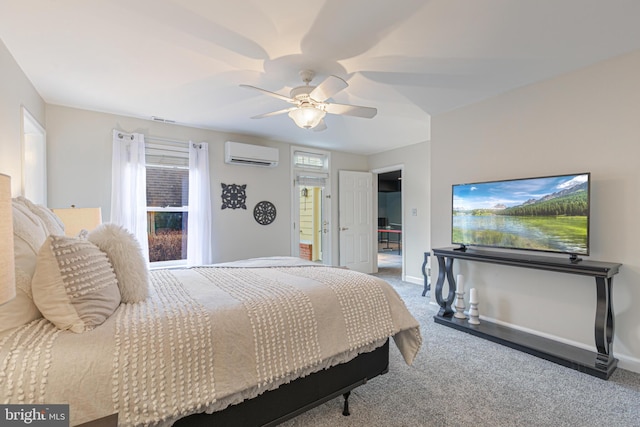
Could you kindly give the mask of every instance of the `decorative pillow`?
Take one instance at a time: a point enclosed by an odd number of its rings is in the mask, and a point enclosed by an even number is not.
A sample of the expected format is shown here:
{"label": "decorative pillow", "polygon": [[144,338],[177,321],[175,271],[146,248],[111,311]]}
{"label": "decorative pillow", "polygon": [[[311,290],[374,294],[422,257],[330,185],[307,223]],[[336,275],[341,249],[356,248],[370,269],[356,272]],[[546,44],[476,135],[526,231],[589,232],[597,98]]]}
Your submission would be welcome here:
{"label": "decorative pillow", "polygon": [[149,293],[149,280],[148,265],[142,253],[141,246],[133,234],[120,225],[105,222],[89,233],[88,240],[93,243],[106,253],[110,260],[118,280],[122,302],[127,303],[135,303],[145,300]]}
{"label": "decorative pillow", "polygon": [[49,236],[38,253],[36,269],[32,281],[32,290],[35,303],[45,317],[60,329],[80,333],[100,325],[116,310],[121,300],[116,277],[108,258],[100,249],[89,241],[60,236]]}
{"label": "decorative pillow", "polygon": [[14,200],[12,203],[12,209],[14,233],[14,250],[15,264],[17,269],[21,269],[31,278],[34,272],[36,263],[36,258],[39,250],[48,235],[46,227],[40,219],[35,215],[23,204]]}
{"label": "decorative pillow", "polygon": [[12,210],[14,233],[14,251],[16,286],[16,298],[7,304],[0,306],[0,333],[4,331],[18,327],[42,317],[42,316],[32,299],[31,284],[33,274],[35,270],[37,254],[47,236],[47,231],[41,219],[35,215],[22,203],[13,198],[12,203]]}
{"label": "decorative pillow", "polygon": [[47,230],[49,235],[65,235],[64,223],[55,213],[45,206],[36,204],[25,198],[20,196],[15,199],[24,205],[35,215],[41,219]]}

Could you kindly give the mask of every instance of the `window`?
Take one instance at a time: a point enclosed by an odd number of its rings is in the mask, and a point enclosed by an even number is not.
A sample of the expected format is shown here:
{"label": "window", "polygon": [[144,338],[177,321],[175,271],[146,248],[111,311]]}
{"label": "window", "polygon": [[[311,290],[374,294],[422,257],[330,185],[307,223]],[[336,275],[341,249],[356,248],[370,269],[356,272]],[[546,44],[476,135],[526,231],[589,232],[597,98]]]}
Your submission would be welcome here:
{"label": "window", "polygon": [[295,169],[296,168],[311,170],[321,170],[328,173],[328,157],[326,154],[318,153],[313,153],[301,151],[294,151],[294,157],[293,161]]}
{"label": "window", "polygon": [[189,168],[188,147],[183,144],[164,142],[163,143],[152,141],[145,145],[147,192],[147,217],[149,252],[149,260],[157,266],[181,265],[186,263],[187,251],[188,196],[189,192]]}

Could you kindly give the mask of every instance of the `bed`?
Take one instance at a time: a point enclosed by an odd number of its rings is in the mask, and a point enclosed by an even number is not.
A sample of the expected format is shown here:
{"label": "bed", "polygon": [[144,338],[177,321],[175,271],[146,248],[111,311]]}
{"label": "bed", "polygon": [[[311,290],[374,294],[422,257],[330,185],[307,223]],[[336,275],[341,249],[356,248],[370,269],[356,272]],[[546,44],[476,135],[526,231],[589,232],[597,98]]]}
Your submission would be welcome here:
{"label": "bed", "polygon": [[[29,266],[16,259],[18,304],[25,305],[31,299],[39,313],[24,309],[33,319],[24,318],[0,332],[0,397],[2,403],[35,404],[69,403],[71,426],[118,413],[118,425],[274,425],[328,399],[342,394],[388,370],[388,342],[391,337],[409,365],[420,350],[421,340],[418,324],[393,288],[383,280],[346,269],[323,266],[290,257],[270,257],[192,268],[146,272],[144,288],[123,289],[128,279],[122,274],[137,275],[131,255],[114,254],[114,240],[126,238],[126,231],[117,230],[116,237],[110,236],[106,245],[91,239],[69,239],[48,234],[37,253],[28,287]],[[118,295],[113,297],[113,283],[96,291],[102,270],[94,265],[85,268],[93,279],[91,286],[78,285],[78,272],[68,265],[81,258],[75,247],[89,248],[103,264],[106,257],[117,279]],[[61,293],[59,268],[76,278],[72,287]],[[49,271],[43,267],[43,252],[55,252],[56,247],[64,260],[51,261]],[[0,308],[0,323],[17,307],[14,301]],[[71,297],[73,320],[59,309]],[[17,245],[25,243],[19,232],[14,237]],[[144,298],[134,295],[142,289]]]}

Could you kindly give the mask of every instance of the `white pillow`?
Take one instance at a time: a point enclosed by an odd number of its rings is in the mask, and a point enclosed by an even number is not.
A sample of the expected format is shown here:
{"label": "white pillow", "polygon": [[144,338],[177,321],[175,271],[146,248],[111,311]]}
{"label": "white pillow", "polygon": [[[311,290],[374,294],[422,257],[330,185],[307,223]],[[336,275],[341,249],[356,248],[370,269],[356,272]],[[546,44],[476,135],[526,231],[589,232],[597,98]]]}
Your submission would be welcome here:
{"label": "white pillow", "polygon": [[[13,199],[12,204],[12,209],[14,233],[14,255],[16,268],[22,270],[31,278],[35,269],[37,253],[48,235],[47,230],[41,219],[34,214],[23,204]],[[30,294],[30,290],[26,291]]]}
{"label": "white pillow", "polygon": [[123,227],[113,223],[105,223],[100,225],[88,234],[88,240],[93,243],[106,253],[110,260],[118,280],[122,302],[127,303],[135,303],[145,300],[149,293],[149,281],[148,264],[143,256],[141,247],[135,236]]}
{"label": "white pillow", "polygon": [[107,255],[89,241],[62,236],[49,236],[39,251],[36,268],[32,281],[32,290],[35,303],[45,317],[60,329],[80,333],[94,328],[110,317],[119,305],[121,300],[116,277]]}
{"label": "white pillow", "polygon": [[49,235],[64,235],[65,233],[64,224],[60,218],[51,210],[45,206],[36,204],[21,196],[16,198],[16,200],[24,205],[35,215],[41,219],[47,230]]}
{"label": "white pillow", "polygon": [[16,286],[16,298],[10,302],[0,306],[0,333],[4,331],[18,327],[42,317],[42,316],[32,299],[31,281],[36,265],[37,254],[47,236],[47,230],[41,219],[35,215],[20,201],[12,199],[12,210],[14,233],[14,251]]}

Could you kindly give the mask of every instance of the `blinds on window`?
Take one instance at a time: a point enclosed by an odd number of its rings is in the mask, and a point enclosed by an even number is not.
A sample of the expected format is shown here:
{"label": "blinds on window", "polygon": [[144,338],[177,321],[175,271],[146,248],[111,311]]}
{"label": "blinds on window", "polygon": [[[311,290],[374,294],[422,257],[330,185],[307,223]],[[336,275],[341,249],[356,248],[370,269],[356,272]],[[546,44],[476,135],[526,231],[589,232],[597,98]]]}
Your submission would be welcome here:
{"label": "blinds on window", "polygon": [[310,173],[301,171],[301,172],[296,173],[296,185],[315,187],[325,187],[327,178],[328,178],[328,174],[321,173],[315,174]]}
{"label": "blinds on window", "polygon": [[295,151],[293,158],[294,167],[299,168],[321,170],[328,170],[327,160],[327,156],[325,154],[300,151]]}
{"label": "blinds on window", "polygon": [[189,175],[189,155],[187,143],[167,141],[158,141],[153,139],[145,143],[145,153],[147,180],[147,206],[167,208],[174,207],[188,207]]}
{"label": "blinds on window", "polygon": [[145,153],[147,166],[174,168],[183,168],[188,170],[189,166],[188,144],[177,142],[165,142],[153,140],[145,144]]}

